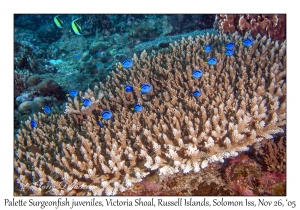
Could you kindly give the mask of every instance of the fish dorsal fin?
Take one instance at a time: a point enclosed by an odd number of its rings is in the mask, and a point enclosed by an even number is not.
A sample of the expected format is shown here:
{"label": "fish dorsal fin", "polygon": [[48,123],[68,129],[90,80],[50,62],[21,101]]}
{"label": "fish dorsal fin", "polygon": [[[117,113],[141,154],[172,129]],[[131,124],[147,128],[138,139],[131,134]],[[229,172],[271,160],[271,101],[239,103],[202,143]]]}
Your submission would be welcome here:
{"label": "fish dorsal fin", "polygon": [[73,22],[75,23],[76,21],[81,19],[83,17],[79,17],[81,18],[78,18],[72,21]]}

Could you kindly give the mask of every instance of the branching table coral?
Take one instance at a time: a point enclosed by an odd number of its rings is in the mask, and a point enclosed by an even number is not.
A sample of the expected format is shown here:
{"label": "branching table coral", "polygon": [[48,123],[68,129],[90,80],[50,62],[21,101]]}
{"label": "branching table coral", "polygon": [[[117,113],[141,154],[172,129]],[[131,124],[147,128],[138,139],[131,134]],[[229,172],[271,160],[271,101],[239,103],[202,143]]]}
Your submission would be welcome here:
{"label": "branching table coral", "polygon": [[[257,36],[249,48],[240,43],[245,39],[250,37],[248,33],[243,38],[235,33],[231,37],[224,35],[205,35],[193,37],[171,45],[168,51],[155,52],[149,57],[145,51],[138,57],[134,55],[131,69],[117,69],[108,78],[106,83],[70,99],[66,105],[65,114],[46,115],[41,113],[32,117],[37,123],[37,128],[31,128],[29,119],[20,130],[15,141],[15,193],[21,195],[114,195],[125,190],[151,173],[157,173],[161,179],[179,173],[199,172],[213,162],[223,162],[227,158],[237,156],[239,151],[246,151],[249,146],[264,139],[272,139],[274,134],[283,133],[283,127],[286,123],[286,42],[278,43],[264,37]],[[234,42],[236,52],[231,56],[225,56],[223,46],[229,42]],[[144,95],[138,88],[145,83],[152,85],[152,90]],[[112,118],[105,120],[98,117],[105,110],[110,110],[113,114]],[[192,72],[200,68],[204,72],[201,78],[192,78]],[[85,107],[79,105],[84,98],[89,98],[93,104]],[[140,104],[144,107],[140,113],[130,110],[136,104]],[[121,88],[130,83],[134,87],[132,92],[126,92]],[[207,60],[215,56],[217,65],[208,65]],[[193,93],[196,89],[202,92],[201,97],[194,97]],[[212,49],[209,53],[204,52],[203,48],[209,44]]]}

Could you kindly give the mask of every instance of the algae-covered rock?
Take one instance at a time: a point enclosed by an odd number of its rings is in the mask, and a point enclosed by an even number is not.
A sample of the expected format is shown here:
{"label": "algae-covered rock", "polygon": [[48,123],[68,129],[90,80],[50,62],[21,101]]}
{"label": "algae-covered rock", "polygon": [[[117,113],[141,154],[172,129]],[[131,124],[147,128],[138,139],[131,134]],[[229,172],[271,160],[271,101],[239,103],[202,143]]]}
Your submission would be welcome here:
{"label": "algae-covered rock", "polygon": [[34,86],[41,82],[42,79],[41,78],[39,75],[35,74],[36,75],[33,75],[27,78],[27,86],[29,87]]}
{"label": "algae-covered rock", "polygon": [[37,91],[41,92],[43,96],[53,96],[57,98],[63,98],[65,96],[63,91],[59,84],[53,80],[49,79],[46,79],[44,80],[38,84],[35,88]]}
{"label": "algae-covered rock", "polygon": [[59,29],[53,26],[52,24],[47,24],[49,25],[44,25],[39,28],[36,32],[38,38],[42,41],[48,43],[52,43],[60,39],[62,35],[62,30]]}
{"label": "algae-covered rock", "polygon": [[93,55],[99,52],[104,51],[110,47],[112,45],[108,42],[104,41],[95,41],[90,45],[89,52],[92,56]]}
{"label": "algae-covered rock", "polygon": [[18,110],[20,114],[20,115],[29,114],[31,113],[31,109],[32,101],[26,101],[22,103],[18,106]]}

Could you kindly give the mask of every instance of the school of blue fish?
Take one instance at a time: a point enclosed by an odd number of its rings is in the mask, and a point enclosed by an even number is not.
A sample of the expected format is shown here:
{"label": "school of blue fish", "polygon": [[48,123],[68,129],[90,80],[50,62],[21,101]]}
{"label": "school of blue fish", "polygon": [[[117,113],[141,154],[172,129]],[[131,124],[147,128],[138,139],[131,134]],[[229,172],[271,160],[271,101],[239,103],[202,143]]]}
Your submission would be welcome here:
{"label": "school of blue fish", "polygon": [[[100,127],[104,127],[104,124],[99,120],[108,120],[112,118],[114,114],[109,110],[104,110],[98,117],[97,123]],[[221,48],[226,51],[221,54],[225,56],[230,56],[234,55],[234,50],[235,44],[232,42],[230,42]],[[73,32],[78,35],[82,35],[82,28],[77,22],[80,18],[73,20],[71,24]],[[127,58],[120,63],[116,66],[120,69],[124,68],[129,69],[133,64],[133,59]],[[136,89],[141,92],[141,95],[149,93],[152,89],[152,85],[148,83],[139,85],[141,86]],[[195,69],[190,76],[194,79],[200,79],[203,75],[203,71],[200,69]],[[60,19],[59,15],[54,17],[54,24],[59,28],[63,28],[64,21]],[[88,97],[81,100],[80,106],[88,107],[92,105],[92,101]],[[142,104],[134,104],[130,109],[134,112],[140,112],[144,109]],[[252,46],[253,42],[253,38],[247,38],[239,43],[242,44],[246,47]],[[127,84],[121,89],[128,93],[133,92],[135,88],[131,84]],[[205,63],[211,65],[216,65],[218,61],[215,57],[210,57]],[[73,98],[79,94],[77,90],[72,89],[65,95]],[[196,90],[191,93],[195,98],[199,98],[202,94],[201,90]],[[203,48],[202,52],[206,53],[210,53],[212,49],[211,45],[207,45]],[[45,114],[51,114],[51,109],[49,106],[45,106],[42,108]],[[36,128],[39,124],[34,120],[30,120],[30,124],[32,128]],[[78,55],[73,58],[80,58],[80,56]]]}

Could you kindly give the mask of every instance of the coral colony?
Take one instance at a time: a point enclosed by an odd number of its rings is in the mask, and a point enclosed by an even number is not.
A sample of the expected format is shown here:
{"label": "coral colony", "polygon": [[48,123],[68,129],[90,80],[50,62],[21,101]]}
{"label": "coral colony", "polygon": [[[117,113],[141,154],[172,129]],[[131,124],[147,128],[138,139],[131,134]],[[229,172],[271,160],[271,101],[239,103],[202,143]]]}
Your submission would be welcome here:
{"label": "coral colony", "polygon": [[[266,179],[272,177],[275,184],[285,180],[282,168],[285,163],[285,140],[286,108],[286,41],[279,42],[258,34],[254,38],[249,32],[242,36],[236,32],[230,35],[221,34],[217,35],[213,34],[195,35],[171,44],[167,50],[152,52],[151,57],[145,50],[139,55],[134,54],[132,58],[128,58],[108,76],[106,81],[85,92],[70,89],[66,97],[68,102],[64,105],[63,114],[59,108],[45,106],[44,110],[32,115],[23,123],[16,136],[14,149],[15,185],[15,195],[136,195],[140,188],[153,192],[168,192],[171,188],[167,183],[181,179],[190,186],[197,186],[201,183],[205,186],[218,183],[221,187],[225,182],[232,188],[228,194],[255,195],[251,185],[246,183],[238,171],[247,169],[261,186],[266,186]],[[254,145],[258,156],[267,163],[269,171],[262,176],[257,173],[258,164],[247,155],[241,153],[249,151]],[[222,182],[215,167],[226,165],[226,169]],[[275,135],[282,135],[280,142],[272,142]],[[271,147],[278,148],[278,154],[269,154]],[[81,28],[74,22],[77,33],[81,33]],[[197,195],[198,188],[193,188],[193,194]],[[61,20],[56,18],[57,24],[62,24]],[[195,180],[198,184],[191,184],[191,180]],[[271,164],[281,165],[281,169]],[[265,193],[276,194],[271,190]]]}

